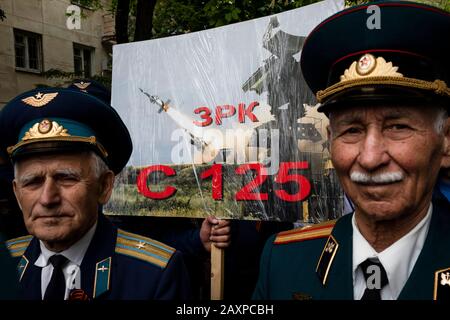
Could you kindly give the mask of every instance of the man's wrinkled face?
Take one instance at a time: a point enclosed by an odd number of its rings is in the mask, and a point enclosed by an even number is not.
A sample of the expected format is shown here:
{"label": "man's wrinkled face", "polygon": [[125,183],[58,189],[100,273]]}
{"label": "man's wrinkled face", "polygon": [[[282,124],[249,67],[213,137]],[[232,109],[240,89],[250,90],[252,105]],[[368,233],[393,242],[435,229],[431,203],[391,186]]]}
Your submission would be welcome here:
{"label": "man's wrinkled face", "polygon": [[14,186],[16,197],[21,207],[28,232],[51,246],[62,244],[62,248],[72,244],[81,238],[96,221],[98,212],[98,205],[106,202],[109,196],[102,179],[98,179],[94,170],[93,159],[91,155],[87,153],[80,154],[64,154],[37,156],[21,160],[16,163]]}
{"label": "man's wrinkled face", "polygon": [[444,134],[439,134],[435,127],[437,111],[433,108],[381,106],[369,106],[367,107],[353,107],[333,112],[330,117],[329,139],[331,143],[331,155],[334,166],[345,191],[355,204],[358,211],[377,220],[390,220],[405,214],[413,214],[426,209],[431,198],[432,190],[440,168],[444,150]]}

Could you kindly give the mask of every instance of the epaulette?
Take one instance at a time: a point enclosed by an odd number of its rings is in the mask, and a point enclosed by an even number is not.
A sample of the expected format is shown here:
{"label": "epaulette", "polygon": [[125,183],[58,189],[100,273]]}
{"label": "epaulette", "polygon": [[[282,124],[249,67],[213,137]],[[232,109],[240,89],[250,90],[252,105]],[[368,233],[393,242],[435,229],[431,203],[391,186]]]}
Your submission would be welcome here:
{"label": "epaulette", "polygon": [[6,245],[12,257],[18,257],[22,256],[25,252],[27,248],[33,237],[32,235],[26,235],[28,236],[24,236],[12,239],[6,241]]}
{"label": "epaulette", "polygon": [[165,268],[174,252],[176,251],[175,249],[162,243],[149,238],[145,237],[118,229],[115,252],[121,254],[139,259],[150,263],[161,268]]}
{"label": "epaulette", "polygon": [[337,220],[331,220],[318,224],[306,226],[278,233],[274,241],[274,244],[285,244],[302,241],[315,239],[322,238],[326,237],[330,235],[335,224]]}

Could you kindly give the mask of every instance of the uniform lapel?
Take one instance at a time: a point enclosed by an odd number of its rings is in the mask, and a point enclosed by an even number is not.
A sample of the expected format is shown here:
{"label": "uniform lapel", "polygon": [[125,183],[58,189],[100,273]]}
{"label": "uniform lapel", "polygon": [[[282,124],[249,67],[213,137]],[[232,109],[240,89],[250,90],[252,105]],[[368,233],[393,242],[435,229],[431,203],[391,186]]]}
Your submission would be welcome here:
{"label": "uniform lapel", "polygon": [[[435,279],[435,276],[441,277],[438,271],[450,268],[450,213],[446,207],[437,205],[437,203],[433,203],[433,211],[427,236],[423,248],[407,281],[398,298],[400,300],[414,300],[423,299],[430,300],[434,298],[436,291],[443,292],[442,290],[450,288],[450,283],[446,284],[444,280],[444,286],[441,285],[441,279]],[[438,295],[438,299],[444,296]]]}
{"label": "uniform lapel", "polygon": [[28,247],[23,255],[20,260],[18,266],[19,275],[21,276],[19,285],[21,298],[27,300],[42,300],[41,283],[41,274],[42,268],[34,265],[40,254],[40,247],[39,242],[34,236]]}
{"label": "uniform lapel", "polygon": [[353,299],[352,261],[352,227],[351,222],[352,214],[344,216],[337,221],[335,226],[325,245],[322,249],[321,259],[319,259],[316,274],[321,285],[322,289],[317,298],[326,300],[343,299]]}
{"label": "uniform lapel", "polygon": [[113,268],[112,257],[114,253],[116,240],[116,230],[103,214],[99,214],[97,228],[83,260],[81,266],[81,289],[87,294],[89,298],[98,298],[106,293],[111,289],[111,285]]}

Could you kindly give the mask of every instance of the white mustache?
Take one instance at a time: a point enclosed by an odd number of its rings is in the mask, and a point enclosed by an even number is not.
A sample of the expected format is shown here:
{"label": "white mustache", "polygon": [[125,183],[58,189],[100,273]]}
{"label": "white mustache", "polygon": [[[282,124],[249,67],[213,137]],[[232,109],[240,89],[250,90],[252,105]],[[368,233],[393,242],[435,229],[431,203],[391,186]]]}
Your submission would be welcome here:
{"label": "white mustache", "polygon": [[376,174],[368,174],[360,172],[351,172],[350,177],[351,181],[354,182],[366,184],[385,184],[397,182],[402,181],[404,178],[404,174],[401,172],[392,172]]}

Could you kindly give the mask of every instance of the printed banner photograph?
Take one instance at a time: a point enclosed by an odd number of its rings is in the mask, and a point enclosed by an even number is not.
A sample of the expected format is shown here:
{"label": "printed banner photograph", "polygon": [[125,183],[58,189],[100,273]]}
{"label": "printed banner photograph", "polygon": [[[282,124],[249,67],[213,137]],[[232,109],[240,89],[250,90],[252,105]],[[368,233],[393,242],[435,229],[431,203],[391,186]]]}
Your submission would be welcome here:
{"label": "printed banner photograph", "polygon": [[342,212],[343,195],[329,157],[326,128],[328,121],[325,115],[318,112],[315,98],[303,79],[299,59],[307,34],[322,21],[344,7],[343,0],[329,0],[275,15],[190,34],[114,46],[113,59],[112,104],[128,127],[133,141],[133,153],[127,166],[118,177],[111,200],[105,208],[105,213],[113,215],[191,217],[204,217],[210,214],[231,219],[315,222],[337,218]]}

